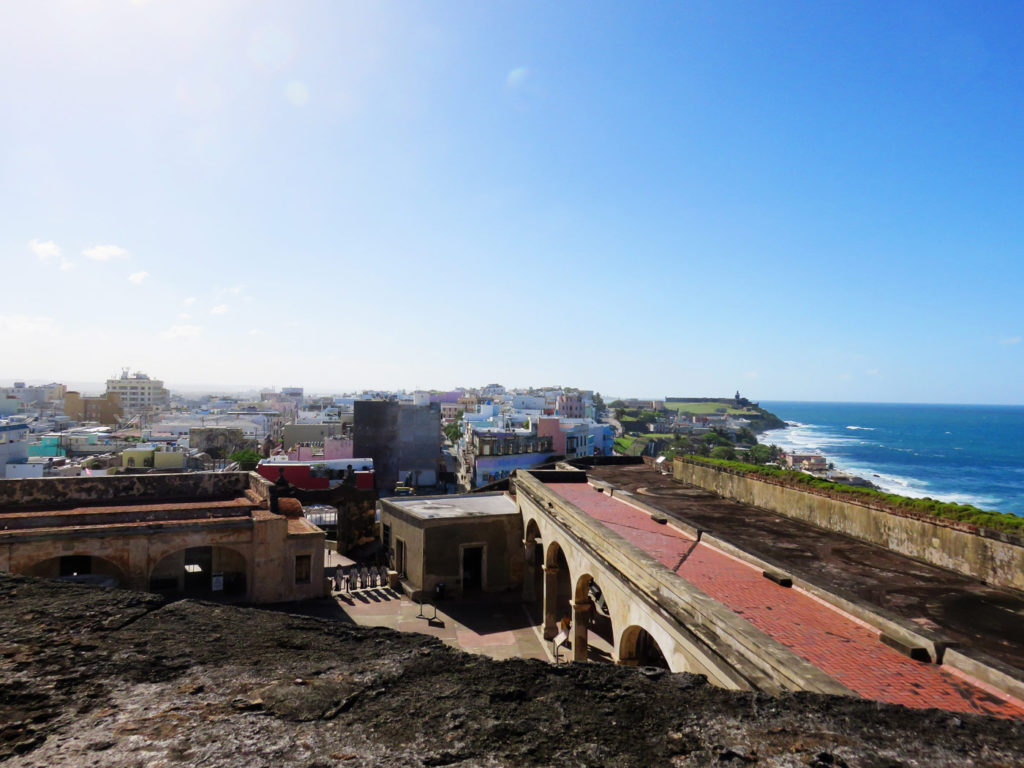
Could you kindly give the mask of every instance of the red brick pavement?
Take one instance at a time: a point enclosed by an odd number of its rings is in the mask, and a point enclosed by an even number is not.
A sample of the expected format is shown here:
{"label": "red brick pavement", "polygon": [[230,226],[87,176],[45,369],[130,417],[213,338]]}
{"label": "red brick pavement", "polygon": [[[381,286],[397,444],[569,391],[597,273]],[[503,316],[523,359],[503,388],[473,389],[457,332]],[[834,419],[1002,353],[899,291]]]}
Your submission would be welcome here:
{"label": "red brick pavement", "polygon": [[670,526],[655,523],[647,513],[598,491],[587,484],[551,483],[548,487],[656,559],[671,570],[850,689],[867,698],[919,708],[935,707],[952,711],[987,714],[1024,720],[1024,707],[984,689],[938,665],[913,661],[881,643],[878,631],[857,622],[849,616],[795,588],[784,588],[763,577],[761,571],[695,539]]}

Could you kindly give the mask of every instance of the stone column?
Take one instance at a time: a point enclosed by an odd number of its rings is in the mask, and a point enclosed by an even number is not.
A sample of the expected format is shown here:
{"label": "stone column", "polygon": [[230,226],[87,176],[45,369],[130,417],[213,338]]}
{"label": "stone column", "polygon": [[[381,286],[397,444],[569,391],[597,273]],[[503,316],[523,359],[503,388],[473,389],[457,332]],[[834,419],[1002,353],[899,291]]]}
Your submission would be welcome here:
{"label": "stone column", "polygon": [[524,565],[522,598],[524,602],[536,602],[535,573],[536,565],[534,561],[536,548],[534,541],[527,540],[523,540],[524,552]]}
{"label": "stone column", "polygon": [[589,600],[572,602],[572,607],[573,661],[588,661],[588,634],[591,615],[591,604]]}
{"label": "stone column", "polygon": [[125,573],[128,583],[123,586],[136,591],[149,591],[149,570],[157,564],[149,562],[149,536],[141,536],[128,539],[125,546],[127,550],[127,567]]}
{"label": "stone column", "polygon": [[552,640],[558,633],[558,568],[554,566],[543,566],[544,578],[543,609],[544,618],[543,629],[543,636],[545,640]]}

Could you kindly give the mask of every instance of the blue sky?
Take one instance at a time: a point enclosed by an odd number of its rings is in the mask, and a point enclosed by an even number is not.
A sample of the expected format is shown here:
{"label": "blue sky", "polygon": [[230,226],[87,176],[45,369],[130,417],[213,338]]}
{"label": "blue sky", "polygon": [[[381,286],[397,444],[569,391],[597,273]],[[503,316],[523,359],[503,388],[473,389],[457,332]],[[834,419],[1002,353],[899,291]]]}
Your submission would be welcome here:
{"label": "blue sky", "polygon": [[39,2],[8,7],[0,34],[0,270],[6,288],[0,311],[0,385],[17,378],[98,382],[127,365],[163,379],[170,385],[301,385],[310,390],[564,384],[620,395],[715,395],[740,390],[756,399],[1020,403],[1024,370],[1024,42],[1024,8],[1016,3],[573,3],[116,2]]}

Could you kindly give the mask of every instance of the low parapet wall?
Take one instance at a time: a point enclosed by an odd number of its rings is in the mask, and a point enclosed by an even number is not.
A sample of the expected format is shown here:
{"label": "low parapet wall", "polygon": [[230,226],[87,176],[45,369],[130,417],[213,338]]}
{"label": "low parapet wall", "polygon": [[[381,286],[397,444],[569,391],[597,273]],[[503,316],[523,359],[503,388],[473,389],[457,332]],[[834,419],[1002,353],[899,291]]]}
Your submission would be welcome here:
{"label": "low parapet wall", "polygon": [[0,511],[7,512],[38,509],[57,509],[99,503],[128,503],[132,501],[167,501],[199,499],[221,499],[239,496],[251,490],[258,499],[266,500],[269,483],[254,473],[242,472],[221,473],[182,473],[60,478],[36,478],[0,481]]}
{"label": "low parapet wall", "polygon": [[839,500],[691,461],[679,458],[674,461],[674,476],[677,480],[697,486],[738,502],[752,505],[865,541],[995,585],[1024,591],[1024,546],[1013,536],[994,531],[973,532],[939,521],[934,522],[848,501]]}

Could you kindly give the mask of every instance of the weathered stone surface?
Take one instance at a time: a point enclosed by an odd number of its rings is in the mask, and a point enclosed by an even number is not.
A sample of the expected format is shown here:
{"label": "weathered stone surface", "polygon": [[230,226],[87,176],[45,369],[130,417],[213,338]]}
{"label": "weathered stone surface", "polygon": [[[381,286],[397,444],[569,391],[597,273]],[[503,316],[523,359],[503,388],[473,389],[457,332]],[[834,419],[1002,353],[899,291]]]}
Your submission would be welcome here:
{"label": "weathered stone surface", "polygon": [[855,699],[806,694],[779,697],[724,691],[690,675],[645,675],[642,670],[590,664],[555,667],[536,661],[497,662],[452,650],[432,638],[263,611],[185,601],[169,604],[154,596],[13,577],[0,577],[0,760],[12,766],[97,765],[274,766],[630,766],[1003,766],[1019,764],[1024,748],[1024,727],[1020,723],[934,711],[917,711]]}

